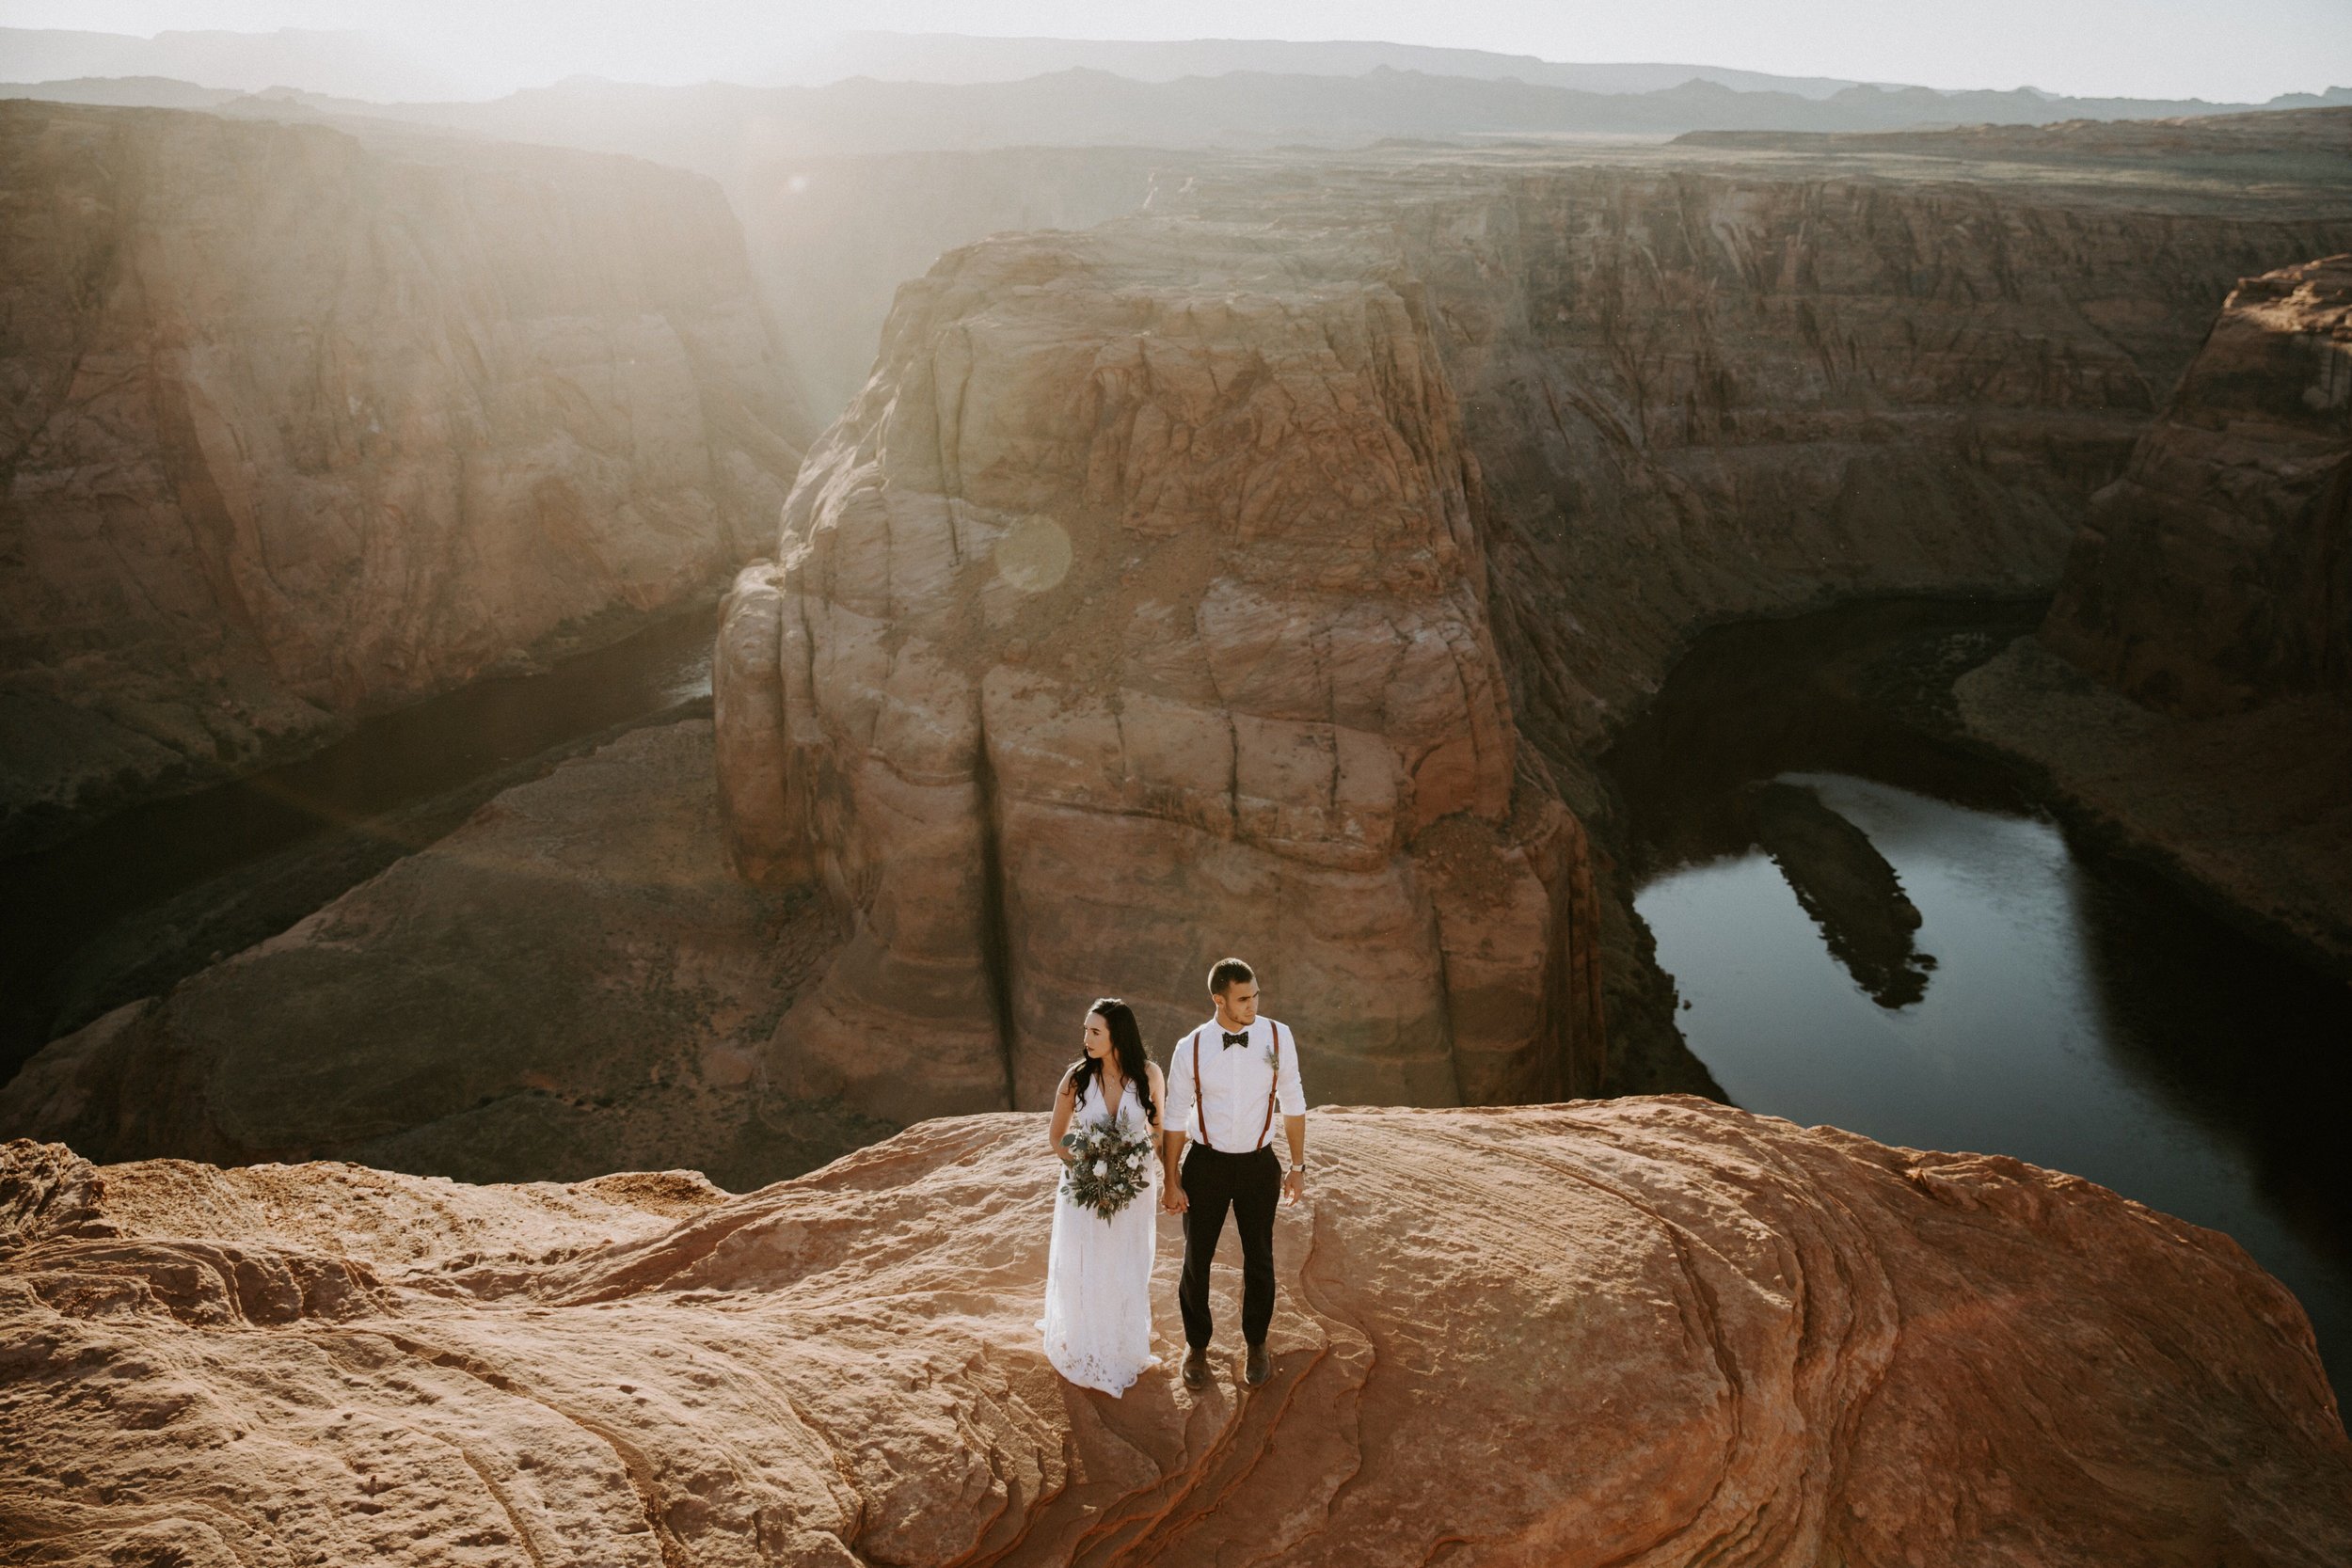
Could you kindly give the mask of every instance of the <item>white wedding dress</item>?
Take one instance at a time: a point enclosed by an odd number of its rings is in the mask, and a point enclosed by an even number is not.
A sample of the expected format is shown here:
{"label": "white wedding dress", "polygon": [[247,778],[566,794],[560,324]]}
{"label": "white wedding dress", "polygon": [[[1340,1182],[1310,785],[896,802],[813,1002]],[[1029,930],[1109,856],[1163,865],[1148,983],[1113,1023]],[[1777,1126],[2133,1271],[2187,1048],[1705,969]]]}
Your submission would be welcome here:
{"label": "white wedding dress", "polygon": [[[1052,1365],[1070,1382],[1120,1397],[1144,1370],[1159,1363],[1152,1349],[1150,1286],[1156,1242],[1161,1163],[1155,1157],[1148,1161],[1149,1184],[1124,1208],[1107,1220],[1073,1202],[1057,1186],[1041,1330],[1045,1353]],[[1150,1127],[1135,1083],[1125,1084],[1117,1115],[1127,1130],[1150,1137]],[[1073,1109],[1073,1124],[1107,1122],[1098,1074]]]}

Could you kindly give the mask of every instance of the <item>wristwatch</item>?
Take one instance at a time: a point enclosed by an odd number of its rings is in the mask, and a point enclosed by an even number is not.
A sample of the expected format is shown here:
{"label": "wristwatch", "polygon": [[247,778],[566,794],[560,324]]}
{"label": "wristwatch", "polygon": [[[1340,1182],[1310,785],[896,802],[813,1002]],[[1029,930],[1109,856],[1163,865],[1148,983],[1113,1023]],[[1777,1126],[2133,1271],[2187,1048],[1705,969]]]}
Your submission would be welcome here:
{"label": "wristwatch", "polygon": [[1288,1167],[1289,1173],[1295,1175],[1303,1175],[1307,1166],[1302,1163],[1293,1163]]}

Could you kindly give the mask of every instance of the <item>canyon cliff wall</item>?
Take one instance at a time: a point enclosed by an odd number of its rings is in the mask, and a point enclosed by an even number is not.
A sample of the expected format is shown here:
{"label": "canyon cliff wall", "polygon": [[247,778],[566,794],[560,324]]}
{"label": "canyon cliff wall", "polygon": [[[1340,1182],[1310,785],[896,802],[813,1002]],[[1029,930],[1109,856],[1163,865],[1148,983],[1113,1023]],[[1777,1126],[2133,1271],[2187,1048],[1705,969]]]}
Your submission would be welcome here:
{"label": "canyon cliff wall", "polygon": [[2063,582],[2040,636],[2049,648],[2146,705],[2189,717],[2242,711],[2277,697],[2317,693],[2352,701],[2352,255],[2340,255],[2246,278],[2233,293],[2160,419],[2137,444],[2124,476],[2102,493],[2069,558]]}
{"label": "canyon cliff wall", "polygon": [[[2239,276],[2352,237],[2352,218],[2308,216],[2326,205],[2224,207],[1981,182],[1788,174],[1769,166],[1753,171],[1579,169],[1497,178],[1484,189],[1408,202],[1394,220],[1404,264],[1428,286],[1439,342],[1483,474],[1499,633],[1529,730],[1559,752],[1589,752],[1648,697],[1691,634],[1708,625],[1878,593],[2036,592],[2052,586],[2094,491],[2113,479],[2202,339],[2215,308]],[[1313,225],[1325,215],[1313,206],[1285,221]]]}
{"label": "canyon cliff wall", "polygon": [[2248,277],[2232,294],[2164,412],[2136,446],[2124,475],[2097,496],[2042,627],[1959,683],[1960,714],[1974,736],[2029,761],[2072,805],[2113,837],[2318,967],[2352,980],[2352,257],[2339,255]]}
{"label": "canyon cliff wall", "polygon": [[1208,964],[1231,951],[1261,962],[1271,1012],[1311,1020],[1317,1098],[1438,1103],[1548,1097],[1597,1086],[1599,1044],[1577,931],[1591,912],[1582,830],[1521,759],[1487,620],[1475,478],[1417,288],[1392,282],[1354,245],[1316,250],[1239,230],[1140,225],[988,243],[952,255],[898,298],[875,378],[806,463],[786,512],[782,565],[748,569],[728,604],[717,660],[720,771],[739,864],[762,883],[822,881],[856,922],[831,976],[785,1020],[772,1058],[801,1087],[891,1117],[1046,1101],[1094,995],[1130,990],[1157,1050],[1192,1022]]}
{"label": "canyon cliff wall", "polygon": [[[472,1187],[337,1164],[217,1169],[173,1161],[96,1167],[54,1144],[0,1146],[0,1549],[37,1562],[818,1564],[1537,1565],[1541,1568],[2172,1563],[2334,1568],[2352,1558],[2352,1452],[2300,1307],[2233,1243],[2076,1180],[1996,1157],[1919,1153],[1682,1099],[1516,1110],[1317,1112],[1312,1206],[1278,1218],[1271,1381],[1245,1392],[1222,1342],[1203,1390],[1177,1378],[1176,1220],[1165,1216],[1152,1291],[1159,1366],[1116,1401],[1060,1381],[1037,1336],[1054,1168],[1037,1115],[932,1121],[794,1181],[731,1197],[687,1172],[611,1176],[569,1186]],[[1220,1268],[1211,1290],[1229,1323],[1239,1282]]]}
{"label": "canyon cliff wall", "polygon": [[0,1135],[53,1138],[104,1161],[166,1156],[223,1163],[333,1159],[473,1180],[574,1180],[655,1163],[688,1165],[742,1190],[804,1171],[892,1129],[774,1094],[759,1055],[777,1021],[821,970],[840,936],[822,900],[748,887],[731,874],[720,825],[707,720],[643,728],[495,797],[468,820],[275,935],[51,1042],[0,1086]]}
{"label": "canyon cliff wall", "polygon": [[[1958,169],[1838,173],[1767,160],[1753,167],[1502,172],[1467,191],[1429,190],[1389,221],[1406,270],[1426,281],[1438,340],[1483,474],[1495,631],[1522,729],[1601,843],[1602,974],[1617,1088],[1690,1085],[1693,1067],[1672,1028],[1673,1001],[1611,855],[1613,817],[1592,761],[1652,695],[1692,634],[1708,626],[1881,594],[2032,594],[2051,587],[2095,491],[2114,478],[2236,277],[2324,245],[2352,243],[2352,220],[2317,193],[2258,202],[2161,188],[2106,188],[2078,169],[2062,182],[1949,179]],[[1286,221],[1312,225],[1350,197],[1343,182],[1326,182],[1320,202],[1294,192]]]}
{"label": "canyon cliff wall", "polygon": [[720,649],[720,766],[741,864],[763,881],[824,880],[861,921],[851,957],[776,1041],[829,1094],[843,1069],[899,1085],[916,1065],[893,1039],[956,1040],[922,1075],[936,1109],[1037,1103],[1088,993],[1122,988],[1182,997],[1213,948],[1275,956],[1270,1002],[1330,1029],[1341,1059],[1319,1097],[1472,1101],[1597,1086],[1604,986],[1620,1088],[1705,1083],[1677,1049],[1628,889],[1583,832],[1611,813],[1593,759],[1700,627],[1873,593],[2025,594],[2051,586],[2092,493],[2114,477],[2235,277],[2352,230],[2300,205],[2182,198],[2156,211],[2105,192],[1756,167],[1531,167],[1508,155],[1316,162],[1233,159],[1084,236],[1008,236],[951,256],[900,297],[873,381],[809,465],[788,508],[783,562],[741,580]]}
{"label": "canyon cliff wall", "polygon": [[415,135],[394,152],[332,131],[182,113],[0,104],[0,358],[9,471],[0,500],[0,702],[10,741],[0,798],[0,841],[37,838],[109,803],[234,772],[322,737],[347,715],[405,701],[694,598],[770,538],[804,436],[757,301],[739,232],[715,184],[630,160]]}

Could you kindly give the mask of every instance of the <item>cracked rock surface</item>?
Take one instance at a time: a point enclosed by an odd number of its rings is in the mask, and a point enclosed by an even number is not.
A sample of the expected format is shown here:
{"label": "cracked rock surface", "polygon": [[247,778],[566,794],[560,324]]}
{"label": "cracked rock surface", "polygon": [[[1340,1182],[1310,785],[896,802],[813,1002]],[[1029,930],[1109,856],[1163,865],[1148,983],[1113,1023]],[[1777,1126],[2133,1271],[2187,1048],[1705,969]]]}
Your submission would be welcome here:
{"label": "cracked rock surface", "polygon": [[1216,1378],[1197,1396],[1175,1377],[1174,1222],[1166,1221],[1153,1297],[1161,1366],[1119,1402],[1060,1383],[1037,1345],[1052,1175],[1038,1116],[1009,1113],[929,1122],[801,1179],[734,1197],[684,1172],[485,1188],[335,1164],[217,1169],[170,1161],[94,1167],[55,1144],[0,1149],[0,1555],[14,1562],[741,1563],[1788,1564],[2339,1563],[2352,1557],[2352,1454],[2300,1308],[2231,1242],[2074,1179],[1995,1157],[1915,1153],[1677,1097],[1508,1110],[1316,1112],[1314,1201],[1279,1218],[1273,1380],[1245,1396],[1233,1379],[1235,1271],[1219,1269]]}

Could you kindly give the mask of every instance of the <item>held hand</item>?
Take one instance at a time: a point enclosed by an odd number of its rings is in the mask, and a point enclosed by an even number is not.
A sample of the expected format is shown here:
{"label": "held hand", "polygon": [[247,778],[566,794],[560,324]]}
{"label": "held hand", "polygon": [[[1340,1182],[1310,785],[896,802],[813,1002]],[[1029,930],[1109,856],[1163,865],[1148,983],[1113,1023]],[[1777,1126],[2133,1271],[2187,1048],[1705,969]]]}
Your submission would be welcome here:
{"label": "held hand", "polygon": [[1178,1180],[1172,1179],[1163,1181],[1163,1207],[1168,1212],[1180,1214],[1188,1212],[1188,1197]]}
{"label": "held hand", "polygon": [[1282,1184],[1283,1199],[1286,1204],[1295,1206],[1304,1201],[1304,1172],[1291,1172],[1286,1174]]}

